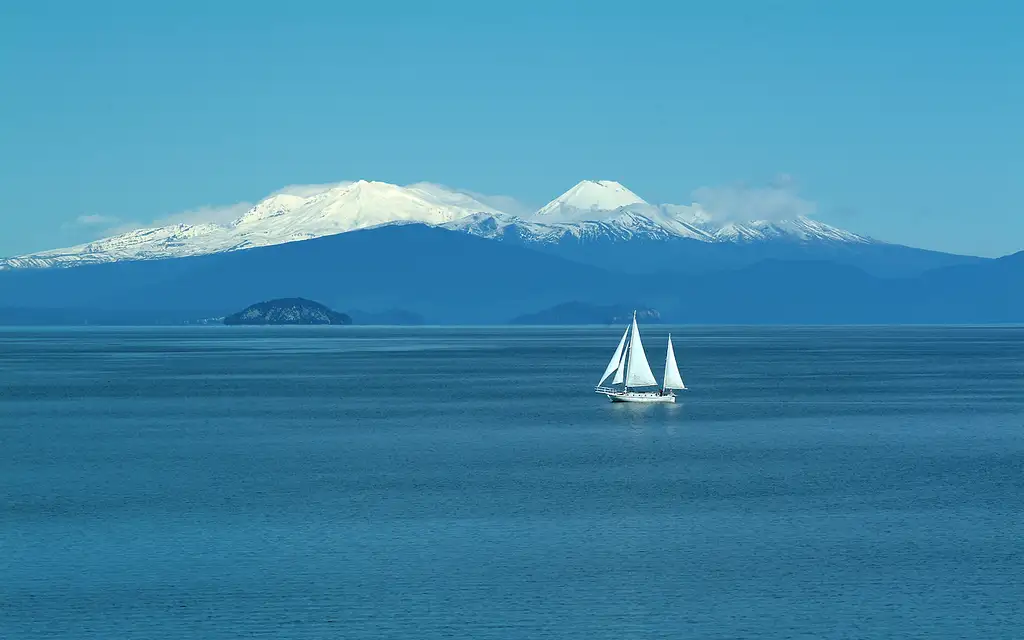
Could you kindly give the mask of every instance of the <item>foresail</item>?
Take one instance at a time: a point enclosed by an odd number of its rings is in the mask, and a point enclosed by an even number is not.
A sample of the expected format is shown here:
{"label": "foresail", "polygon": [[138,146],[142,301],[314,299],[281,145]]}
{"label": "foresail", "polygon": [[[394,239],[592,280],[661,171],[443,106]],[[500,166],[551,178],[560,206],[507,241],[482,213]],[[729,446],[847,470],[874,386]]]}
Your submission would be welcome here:
{"label": "foresail", "polygon": [[656,386],[657,382],[645,354],[634,314],[628,361],[628,367],[625,378],[626,387],[641,386]]}
{"label": "foresail", "polygon": [[629,330],[627,326],[620,341],[599,382],[600,385],[615,370],[620,367],[620,361],[622,360],[623,352]]}
{"label": "foresail", "polygon": [[[615,375],[613,380],[613,384],[621,384],[623,383],[626,365],[627,355],[626,351],[624,350],[620,359],[618,367],[616,370]],[[628,333],[628,327],[627,330]]]}
{"label": "foresail", "polygon": [[669,334],[665,368],[664,389],[686,389],[679,372],[670,335]]}

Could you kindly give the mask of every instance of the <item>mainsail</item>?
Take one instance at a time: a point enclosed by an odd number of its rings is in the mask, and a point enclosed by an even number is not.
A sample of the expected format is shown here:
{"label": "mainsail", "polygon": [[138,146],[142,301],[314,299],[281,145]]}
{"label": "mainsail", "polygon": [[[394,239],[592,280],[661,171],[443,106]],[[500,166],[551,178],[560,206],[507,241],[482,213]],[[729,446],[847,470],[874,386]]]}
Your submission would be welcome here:
{"label": "mainsail", "polygon": [[663,389],[677,389],[682,390],[686,388],[679,372],[670,335],[668,341]]}
{"label": "mainsail", "polygon": [[[605,380],[610,374],[618,368],[621,372],[621,363],[623,356],[623,352],[629,330],[629,327],[627,327],[606,369],[599,382],[599,384]],[[617,374],[617,377],[621,378],[621,374]],[[621,379],[616,381],[621,383]]]}
{"label": "mainsail", "polygon": [[625,377],[625,387],[646,386],[656,386],[657,382],[646,357],[634,313],[631,331],[628,365]]}

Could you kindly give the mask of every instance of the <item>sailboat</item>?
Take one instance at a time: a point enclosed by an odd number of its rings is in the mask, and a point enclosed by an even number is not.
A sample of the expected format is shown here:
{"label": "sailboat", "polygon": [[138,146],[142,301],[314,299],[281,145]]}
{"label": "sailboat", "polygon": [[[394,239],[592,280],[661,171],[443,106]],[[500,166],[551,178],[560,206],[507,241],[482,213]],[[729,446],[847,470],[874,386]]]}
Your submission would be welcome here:
{"label": "sailboat", "polygon": [[[651,391],[649,387],[657,387],[657,381],[648,362],[643,346],[634,310],[632,324],[626,327],[621,339],[598,384],[595,388],[596,392],[606,396],[613,402],[656,403],[675,403],[674,390],[686,390],[678,369],[670,333],[668,339],[664,378],[660,389]],[[608,378],[613,375],[610,386],[604,386]]]}

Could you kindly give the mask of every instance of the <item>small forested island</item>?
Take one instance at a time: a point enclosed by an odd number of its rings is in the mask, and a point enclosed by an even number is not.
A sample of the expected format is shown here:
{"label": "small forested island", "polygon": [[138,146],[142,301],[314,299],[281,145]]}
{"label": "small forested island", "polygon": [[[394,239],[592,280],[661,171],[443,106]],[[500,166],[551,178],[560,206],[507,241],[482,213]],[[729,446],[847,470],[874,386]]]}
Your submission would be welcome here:
{"label": "small forested island", "polygon": [[352,325],[352,319],[348,315],[334,311],[322,304],[301,298],[284,298],[257,303],[238,313],[227,316],[223,321],[225,325]]}

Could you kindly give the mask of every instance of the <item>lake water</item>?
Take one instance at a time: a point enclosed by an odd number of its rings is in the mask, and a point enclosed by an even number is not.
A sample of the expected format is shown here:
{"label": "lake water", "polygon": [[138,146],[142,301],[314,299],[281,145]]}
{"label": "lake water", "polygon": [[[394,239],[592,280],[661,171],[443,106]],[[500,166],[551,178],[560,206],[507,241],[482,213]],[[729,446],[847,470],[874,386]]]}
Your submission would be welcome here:
{"label": "lake water", "polygon": [[[614,405],[591,391],[622,333],[614,328],[445,329],[321,328],[265,329],[210,327],[171,329],[0,330],[0,638],[480,638],[1022,638],[1024,630],[1024,328],[675,328],[673,336],[683,375],[692,388],[677,406]],[[666,327],[642,329],[656,376],[662,373]]]}

